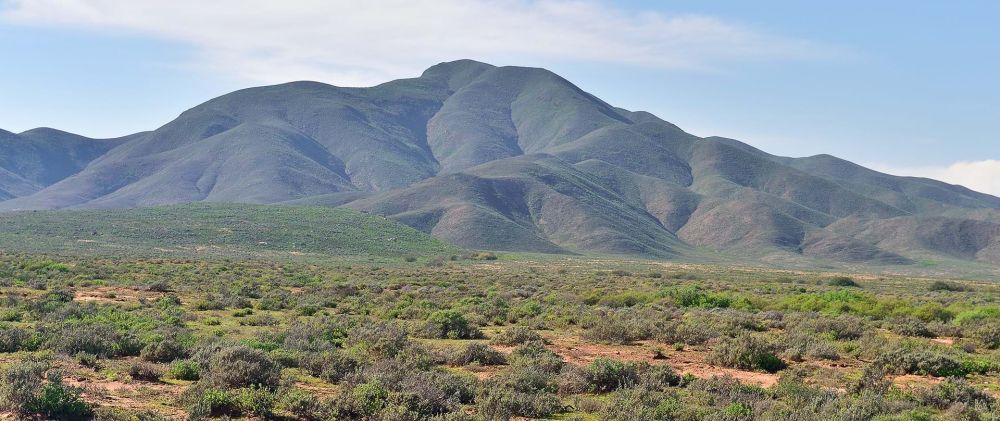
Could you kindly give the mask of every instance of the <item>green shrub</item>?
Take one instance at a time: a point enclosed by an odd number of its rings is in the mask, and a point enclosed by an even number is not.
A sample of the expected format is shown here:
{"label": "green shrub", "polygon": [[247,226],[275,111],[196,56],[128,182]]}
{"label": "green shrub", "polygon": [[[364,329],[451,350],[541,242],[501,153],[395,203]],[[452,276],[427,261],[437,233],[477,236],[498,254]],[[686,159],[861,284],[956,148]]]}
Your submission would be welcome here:
{"label": "green shrub", "polygon": [[448,362],[453,365],[462,366],[475,363],[484,366],[501,365],[506,363],[506,359],[503,354],[481,343],[471,343],[449,355]]}
{"label": "green shrub", "polygon": [[677,419],[681,408],[681,404],[675,395],[638,388],[632,389],[623,389],[613,392],[599,414],[599,419],[609,421],[666,420]]}
{"label": "green shrub", "polygon": [[662,292],[662,295],[670,299],[678,307],[722,308],[730,307],[733,303],[732,298],[727,295],[709,292],[704,291],[700,286],[694,285],[689,286],[668,288]]}
{"label": "green shrub", "polygon": [[607,392],[621,388],[625,388],[632,387],[639,383],[640,378],[638,370],[635,364],[603,358],[597,358],[590,363],[585,369],[586,375],[592,391],[599,392]]}
{"label": "green shrub", "polygon": [[967,289],[963,286],[953,282],[941,281],[933,281],[928,287],[928,291],[946,291],[957,292],[966,291]]}
{"label": "green shrub", "polygon": [[827,285],[831,286],[840,287],[860,287],[860,285],[850,277],[843,276],[839,276],[831,279],[827,281]]}
{"label": "green shrub", "polygon": [[252,386],[243,388],[229,389],[220,389],[210,388],[197,392],[196,400],[189,410],[189,417],[193,419],[202,418],[208,416],[246,416],[257,417],[266,419],[270,418],[273,411],[276,399],[274,392],[265,387],[259,386]]}
{"label": "green shrub", "polygon": [[441,310],[433,313],[428,317],[426,326],[424,330],[424,336],[431,338],[466,339],[473,339],[480,338],[482,335],[479,329],[469,324],[467,320],[460,312],[453,310]]}
{"label": "green shrub", "polygon": [[29,406],[29,412],[40,415],[46,419],[57,420],[78,420],[90,418],[92,412],[90,406],[80,398],[80,393],[77,389],[66,386],[57,380],[43,386],[39,395]]}
{"label": "green shrub", "polygon": [[19,351],[23,349],[25,344],[31,335],[27,330],[19,328],[9,327],[0,327],[0,353],[11,353]]}
{"label": "green shrub", "polygon": [[479,388],[475,399],[477,410],[482,417],[488,420],[505,420],[514,417],[545,418],[563,409],[561,402],[555,392],[559,388],[552,375],[529,367],[513,366],[494,377],[485,381]]}
{"label": "green shrub", "polygon": [[781,359],[774,355],[772,346],[758,337],[748,334],[745,334],[725,340],[715,347],[710,354],[708,361],[721,366],[749,370],[759,370],[774,373],[784,368],[785,364]]}
{"label": "green shrub", "polygon": [[963,367],[962,362],[950,356],[928,349],[914,349],[899,347],[880,354],[872,363],[877,366],[882,367],[892,372],[903,374],[914,374],[929,375],[939,377],[964,376],[969,374],[968,367]]}
{"label": "green shrub", "polygon": [[945,380],[929,388],[918,391],[917,396],[918,400],[924,405],[930,406],[939,409],[946,409],[957,403],[959,404],[974,405],[978,404],[991,406],[997,404],[996,400],[988,394],[973,387],[964,379],[950,377]]}
{"label": "green shrub", "polygon": [[38,418],[56,420],[76,420],[89,418],[92,412],[89,406],[80,397],[80,392],[76,389],[63,384],[60,375],[51,372],[47,383],[43,382],[42,377],[46,369],[44,365],[29,362],[12,365],[0,371],[0,410],[9,411],[25,418]]}
{"label": "green shrub", "polygon": [[640,340],[649,339],[652,335],[649,322],[643,319],[632,310],[599,312],[583,324],[586,330],[582,333],[584,338],[602,343],[628,345]]}
{"label": "green shrub", "polygon": [[140,357],[146,361],[163,363],[167,363],[187,356],[187,353],[183,346],[178,342],[176,338],[168,337],[156,342],[151,343],[145,346],[140,353]]}
{"label": "green shrub", "polygon": [[298,365],[312,375],[323,379],[332,383],[338,383],[345,377],[353,372],[360,366],[359,362],[342,352],[331,350],[322,352],[302,352],[299,354]]}
{"label": "green shrub", "polygon": [[170,365],[167,373],[169,377],[178,380],[195,381],[200,379],[200,368],[197,362],[190,360],[179,360]]}
{"label": "green shrub", "polygon": [[282,396],[278,404],[279,408],[292,414],[299,419],[310,421],[316,421],[326,419],[324,407],[316,397],[308,393],[296,390],[292,390]]}
{"label": "green shrub", "polygon": [[137,410],[134,408],[100,407],[94,411],[94,419],[97,421],[168,421],[168,419],[158,414],[152,412]]}

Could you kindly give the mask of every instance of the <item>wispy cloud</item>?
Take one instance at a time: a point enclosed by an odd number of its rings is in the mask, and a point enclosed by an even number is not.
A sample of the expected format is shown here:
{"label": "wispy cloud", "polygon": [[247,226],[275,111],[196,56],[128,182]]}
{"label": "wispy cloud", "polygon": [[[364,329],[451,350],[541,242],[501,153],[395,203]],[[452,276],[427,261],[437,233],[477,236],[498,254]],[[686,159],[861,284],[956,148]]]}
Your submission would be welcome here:
{"label": "wispy cloud", "polygon": [[630,64],[650,67],[712,70],[736,62],[812,58],[826,55],[834,51],[808,41],[777,36],[711,16],[678,15],[628,10],[595,0],[376,0],[362,1],[314,0],[149,0],[0,0],[2,20],[14,23],[122,30],[190,44],[200,51],[201,65],[255,82],[282,82],[295,79],[311,79],[349,85],[363,85],[411,75],[435,61],[468,58],[515,64],[560,60]]}
{"label": "wispy cloud", "polygon": [[949,183],[961,185],[974,190],[1000,197],[1000,160],[982,160],[980,161],[969,161],[957,162],[950,165],[944,166],[903,167],[880,164],[869,165],[876,170],[896,175],[917,176],[935,179]]}

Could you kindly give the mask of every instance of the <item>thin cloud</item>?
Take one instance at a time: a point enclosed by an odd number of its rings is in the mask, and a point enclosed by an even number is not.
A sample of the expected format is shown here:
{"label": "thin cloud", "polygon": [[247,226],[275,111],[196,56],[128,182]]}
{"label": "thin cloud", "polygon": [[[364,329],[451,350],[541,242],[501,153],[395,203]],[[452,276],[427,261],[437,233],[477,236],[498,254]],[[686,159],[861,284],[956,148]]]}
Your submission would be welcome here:
{"label": "thin cloud", "polygon": [[982,160],[980,161],[964,161],[945,166],[898,167],[877,164],[870,166],[880,171],[896,175],[917,176],[935,179],[949,183],[961,185],[976,191],[1000,197],[1000,160]]}
{"label": "thin cloud", "polygon": [[433,62],[449,59],[470,58],[506,63],[542,63],[556,60],[628,64],[668,69],[716,70],[730,63],[767,60],[811,59],[835,54],[834,50],[811,42],[773,35],[711,16],[635,12],[592,0],[412,0],[352,1],[306,0],[283,1],[261,0],[177,0],[145,1],[123,0],[8,0],[0,15],[4,21],[23,24],[52,25],[126,31],[189,44],[199,49],[202,65],[251,81],[270,83],[309,78],[345,85],[364,85],[412,75]]}

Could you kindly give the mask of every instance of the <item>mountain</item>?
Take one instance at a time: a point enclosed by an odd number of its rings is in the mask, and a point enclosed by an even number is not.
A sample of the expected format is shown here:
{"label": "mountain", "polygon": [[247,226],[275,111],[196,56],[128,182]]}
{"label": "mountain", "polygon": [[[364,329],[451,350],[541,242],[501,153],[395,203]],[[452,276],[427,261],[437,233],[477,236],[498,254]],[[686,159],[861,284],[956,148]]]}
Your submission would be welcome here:
{"label": "mountain", "polygon": [[117,145],[127,142],[130,138],[96,140],[48,128],[40,128],[17,134],[0,130],[0,200],[30,195],[80,171],[90,162],[104,154]]}
{"label": "mountain", "polygon": [[497,66],[466,60],[434,65],[417,78],[398,80],[368,88],[343,88],[310,81],[240,90],[194,107],[159,129],[126,138],[61,179],[35,185],[20,172],[0,173],[8,200],[0,202],[0,209],[127,208],[198,201],[337,206],[384,215],[462,247],[554,253],[598,253],[672,257],[710,255],[739,256],[773,262],[834,262],[902,264],[939,259],[975,260],[1000,265],[1000,198],[928,179],[886,175],[825,154],[806,158],[777,157],[732,139],[694,136],[652,114],[613,107],[546,69]]}

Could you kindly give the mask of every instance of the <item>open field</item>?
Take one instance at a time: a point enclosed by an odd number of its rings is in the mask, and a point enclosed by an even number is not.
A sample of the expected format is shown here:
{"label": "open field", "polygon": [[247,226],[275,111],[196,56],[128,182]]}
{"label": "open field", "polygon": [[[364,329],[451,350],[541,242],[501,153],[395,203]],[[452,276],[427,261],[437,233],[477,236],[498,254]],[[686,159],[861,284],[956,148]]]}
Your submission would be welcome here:
{"label": "open field", "polygon": [[989,281],[925,279],[564,257],[539,260],[482,254],[381,265],[359,262],[313,264],[256,260],[169,260],[42,257],[38,255],[0,256],[0,399],[10,419],[16,412],[74,419],[96,413],[97,419],[170,419],[228,417],[303,419],[509,419],[513,418],[637,420],[658,419],[997,419],[1000,407],[1000,285]]}

